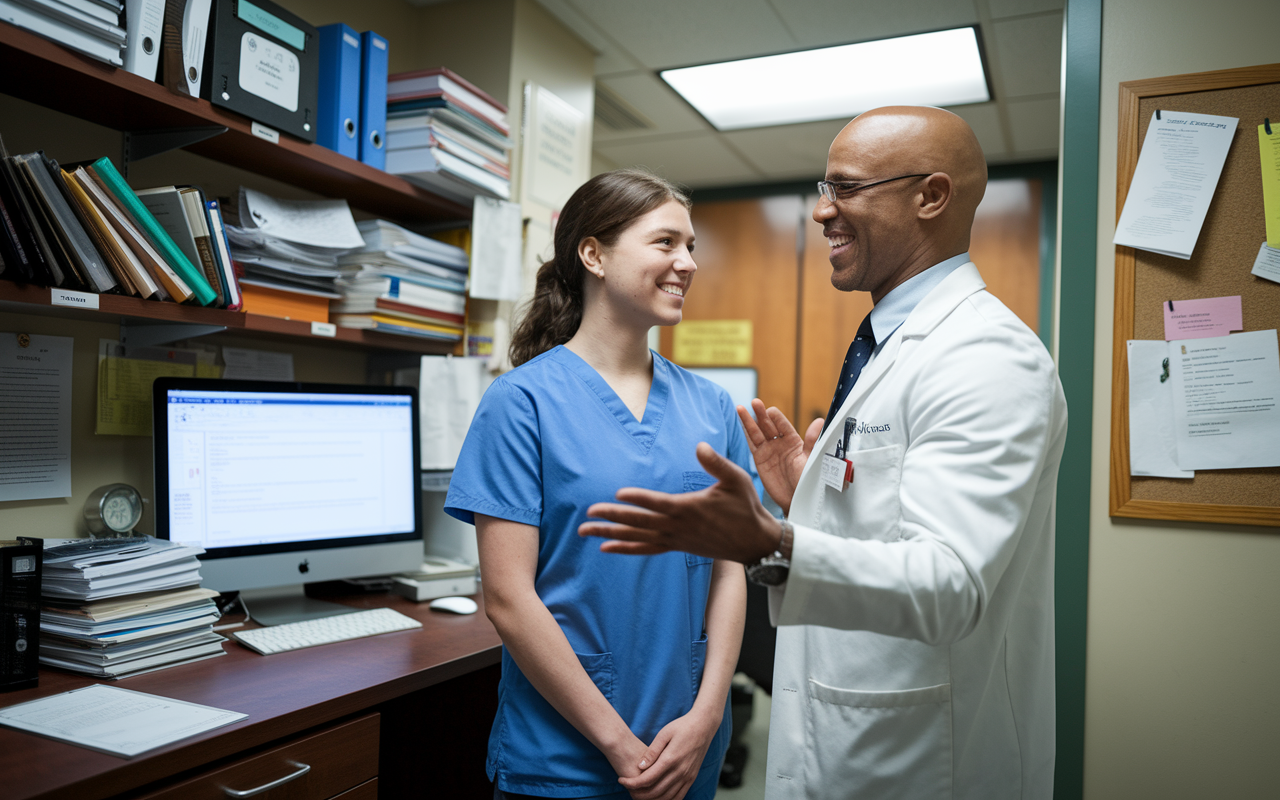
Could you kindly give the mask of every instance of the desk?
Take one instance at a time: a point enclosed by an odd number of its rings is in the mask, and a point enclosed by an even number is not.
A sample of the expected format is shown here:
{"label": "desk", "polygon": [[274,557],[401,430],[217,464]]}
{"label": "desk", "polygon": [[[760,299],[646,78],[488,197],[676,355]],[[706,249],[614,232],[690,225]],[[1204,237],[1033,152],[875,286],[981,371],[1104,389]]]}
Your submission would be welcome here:
{"label": "desk", "polygon": [[[501,640],[484,613],[482,597],[478,614],[459,616],[437,611],[397,596],[377,594],[328,598],[356,608],[389,607],[423,622],[423,628],[260,657],[234,641],[225,644],[226,656],[115,681],[119,687],[247,713],[246,720],[127,759],[0,727],[0,795],[9,800],[93,800],[140,797],[178,781],[370,712],[379,713],[378,796],[386,800],[429,796],[486,800],[493,794],[483,770],[487,737],[496,709]],[[0,694],[2,707],[90,685],[90,678],[42,668],[38,688]],[[259,798],[287,796],[268,792]]]}

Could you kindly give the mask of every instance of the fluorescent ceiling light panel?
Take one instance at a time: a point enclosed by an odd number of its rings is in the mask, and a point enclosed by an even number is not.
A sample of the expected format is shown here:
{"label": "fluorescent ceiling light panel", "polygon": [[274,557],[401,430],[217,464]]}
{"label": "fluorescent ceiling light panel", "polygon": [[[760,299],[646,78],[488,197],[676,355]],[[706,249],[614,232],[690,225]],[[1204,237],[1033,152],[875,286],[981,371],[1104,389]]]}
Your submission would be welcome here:
{"label": "fluorescent ceiling light panel", "polygon": [[884,105],[950,106],[988,101],[990,97],[975,28],[965,28],[663,71],[661,77],[720,131],[851,117],[864,111]]}

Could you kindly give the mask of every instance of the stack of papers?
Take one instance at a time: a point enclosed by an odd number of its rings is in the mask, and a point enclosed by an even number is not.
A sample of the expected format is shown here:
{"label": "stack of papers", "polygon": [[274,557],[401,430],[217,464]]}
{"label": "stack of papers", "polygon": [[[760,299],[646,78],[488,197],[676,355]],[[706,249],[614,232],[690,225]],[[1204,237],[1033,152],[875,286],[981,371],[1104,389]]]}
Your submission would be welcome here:
{"label": "stack of papers", "polygon": [[41,614],[40,663],[108,679],[113,679],[224,654],[223,639],[211,629],[219,617],[213,590],[200,588],[198,556],[204,550],[150,537],[124,540],[74,540],[59,546],[58,540],[47,540],[42,585],[45,606]]}
{"label": "stack of papers", "polygon": [[467,283],[468,255],[463,249],[413,232],[385,220],[368,220],[357,225],[364,239],[364,247],[339,258],[339,263],[357,271],[337,280],[336,285],[343,298],[332,305],[332,319],[337,325],[450,341],[461,340],[464,330],[465,295]]}
{"label": "stack of papers", "polygon": [[242,186],[239,196],[239,226],[227,224],[225,228],[232,257],[242,284],[337,299],[334,284],[338,278],[355,272],[357,268],[339,264],[339,256],[365,244],[344,200],[302,201],[280,200]]}
{"label": "stack of papers", "polygon": [[75,51],[118,67],[123,65],[122,49],[126,43],[127,33],[120,20],[123,3],[118,0],[87,0],[65,3],[58,0],[0,0],[0,20],[22,27]]}

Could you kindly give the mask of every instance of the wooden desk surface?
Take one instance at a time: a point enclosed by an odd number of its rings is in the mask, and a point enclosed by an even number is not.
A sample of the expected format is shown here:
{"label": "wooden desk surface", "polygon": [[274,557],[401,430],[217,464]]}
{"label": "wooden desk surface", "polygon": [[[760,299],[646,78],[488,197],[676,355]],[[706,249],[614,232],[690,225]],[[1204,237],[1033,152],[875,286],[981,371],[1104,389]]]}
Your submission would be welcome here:
{"label": "wooden desk surface", "polygon": [[423,622],[424,627],[263,657],[230,640],[224,647],[228,655],[116,681],[102,681],[42,667],[38,688],[0,694],[0,708],[87,686],[96,682],[249,714],[246,720],[127,759],[0,726],[0,795],[9,800],[100,800],[300,732],[500,662],[500,639],[484,613],[482,597],[475,595],[480,611],[464,616],[430,610],[426,604],[391,595],[373,594],[328,599],[358,608],[389,607]]}

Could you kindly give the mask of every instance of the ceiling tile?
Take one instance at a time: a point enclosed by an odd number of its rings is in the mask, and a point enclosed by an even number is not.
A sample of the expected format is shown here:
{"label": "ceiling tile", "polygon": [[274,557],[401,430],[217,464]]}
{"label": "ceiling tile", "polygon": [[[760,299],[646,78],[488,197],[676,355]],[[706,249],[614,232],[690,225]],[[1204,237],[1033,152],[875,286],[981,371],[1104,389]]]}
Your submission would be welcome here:
{"label": "ceiling tile", "polygon": [[998,107],[995,102],[951,107],[947,109],[964,119],[972,128],[988,161],[1004,157],[1009,149],[1001,126]]}
{"label": "ceiling tile", "polygon": [[592,47],[596,51],[595,66],[595,75],[602,75],[630,71],[644,66],[623,51],[587,16],[581,13],[567,0],[536,0],[539,4]]}
{"label": "ceiling tile", "polygon": [[600,143],[595,147],[605,158],[621,167],[643,167],[671,180],[692,187],[758,182],[762,179],[761,175],[729,149],[715,134],[706,133],[657,141],[643,141],[623,143]]}
{"label": "ceiling tile", "polygon": [[796,38],[800,47],[809,47],[857,42],[974,24],[979,20],[972,1],[967,0],[902,0],[888,4],[880,0],[771,0],[772,4]]}
{"label": "ceiling tile", "polygon": [[737,131],[723,134],[758,170],[771,180],[780,180],[794,178],[821,178],[825,173],[827,152],[833,140],[848,121],[838,120]]}
{"label": "ceiling tile", "polygon": [[988,0],[988,10],[992,18],[1000,18],[1063,9],[1065,4],[1063,0]]}
{"label": "ceiling tile", "polygon": [[630,0],[563,0],[571,5],[625,50],[651,69],[685,66],[797,49],[798,45],[766,0],[706,0],[659,3]]}
{"label": "ceiling tile", "polygon": [[1009,101],[1007,105],[1013,140],[1013,149],[1018,155],[1027,152],[1058,148],[1059,126],[1059,98],[1053,98],[1023,101]]}
{"label": "ceiling tile", "polygon": [[1059,12],[1039,16],[992,24],[992,42],[999,56],[999,67],[1003,83],[1004,97],[1009,98],[1030,95],[1056,93],[1060,90],[1061,50],[1064,20]]}
{"label": "ceiling tile", "polygon": [[595,136],[598,142],[622,139],[632,140],[648,134],[660,134],[710,130],[710,126],[681,98],[652,72],[641,72],[599,79],[598,83],[603,84],[657,127],[651,131],[613,131],[596,125]]}

